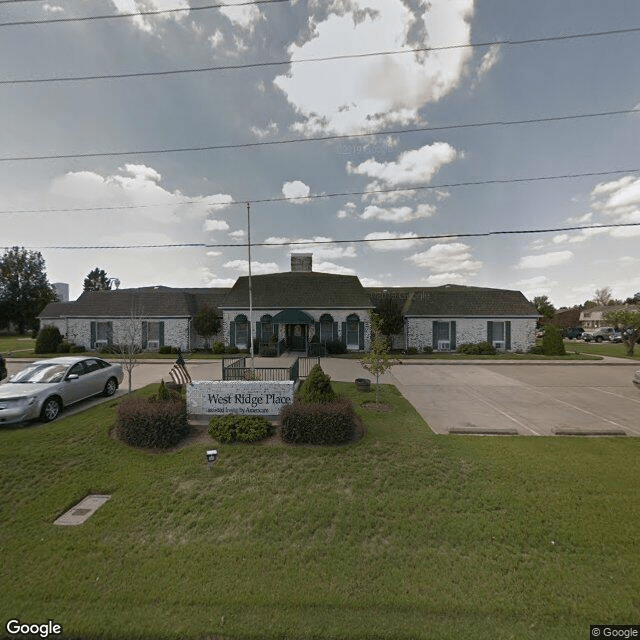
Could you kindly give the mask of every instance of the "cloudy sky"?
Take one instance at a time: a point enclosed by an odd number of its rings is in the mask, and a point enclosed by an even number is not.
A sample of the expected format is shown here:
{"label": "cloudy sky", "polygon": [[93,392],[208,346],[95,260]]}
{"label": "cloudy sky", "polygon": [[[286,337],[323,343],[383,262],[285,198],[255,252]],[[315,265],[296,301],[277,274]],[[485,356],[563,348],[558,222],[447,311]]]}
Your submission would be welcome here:
{"label": "cloudy sky", "polygon": [[[578,304],[592,297],[596,288],[611,286],[615,297],[625,298],[640,290],[640,226],[604,226],[640,222],[640,3],[635,0],[284,0],[200,10],[193,0],[45,0],[3,3],[0,15],[0,246],[18,245],[42,251],[50,281],[69,282],[72,300],[80,294],[85,274],[99,266],[123,285],[229,286],[247,270],[247,200],[251,203],[251,237],[252,247],[253,274],[288,270],[291,250],[314,252],[314,270],[358,275],[366,286],[434,286],[449,283],[519,289],[529,297],[547,294],[556,306]],[[528,234],[490,232],[587,227],[593,228]],[[121,14],[182,9],[153,15],[125,17]],[[101,15],[119,16],[111,19],[67,20]],[[598,32],[594,37],[558,38]]]}

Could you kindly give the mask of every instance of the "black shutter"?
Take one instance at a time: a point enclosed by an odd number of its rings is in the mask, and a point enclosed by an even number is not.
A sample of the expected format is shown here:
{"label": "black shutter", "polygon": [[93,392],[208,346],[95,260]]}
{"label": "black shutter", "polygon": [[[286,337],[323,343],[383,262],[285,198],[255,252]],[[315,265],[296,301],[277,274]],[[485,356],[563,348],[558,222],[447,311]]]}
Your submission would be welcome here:
{"label": "black shutter", "polygon": [[344,322],[342,324],[342,341],[346,346],[347,340],[347,324],[348,323]]}
{"label": "black shutter", "polygon": [[438,346],[438,322],[433,320],[432,325],[432,347],[434,351],[437,350]]}
{"label": "black shutter", "polygon": [[110,322],[108,322],[107,333],[107,337],[108,345],[112,345],[113,343],[113,324],[110,320]]}
{"label": "black shutter", "polygon": [[487,342],[490,344],[494,343],[493,342],[493,322],[488,320],[487,325]]}
{"label": "black shutter", "polygon": [[164,321],[160,321],[162,322],[159,322],[159,345],[160,347],[164,346],[164,325],[165,325]]}
{"label": "black shutter", "polygon": [[321,335],[320,326],[321,326],[320,322],[316,322],[314,323],[315,327],[315,335],[317,339],[317,340],[319,343],[321,339]]}
{"label": "black shutter", "polygon": [[143,320],[142,325],[142,332],[141,330],[142,336],[141,335],[142,342],[142,350],[146,350],[148,342],[148,322]]}
{"label": "black shutter", "polygon": [[236,329],[235,325],[235,321],[231,321],[230,324],[230,335],[229,342],[230,346],[235,346],[235,333],[236,333],[235,329]]}
{"label": "black shutter", "polygon": [[256,324],[256,336],[258,344],[260,344],[261,340],[261,336],[262,330],[261,323],[262,322],[258,321],[254,324]]}
{"label": "black shutter", "polygon": [[333,341],[337,343],[339,339],[338,334],[338,322],[333,321]]}
{"label": "black shutter", "polygon": [[364,333],[364,326],[365,326],[363,321],[359,321],[359,348],[360,350],[364,350],[365,346]]}
{"label": "black shutter", "polygon": [[505,324],[505,349],[508,351],[512,350],[511,349],[511,321],[506,321]]}
{"label": "black shutter", "polygon": [[92,351],[95,347],[96,339],[96,322],[91,320],[90,325],[90,343],[89,347]]}
{"label": "black shutter", "polygon": [[457,347],[456,342],[456,321],[451,321],[450,330],[450,349],[455,352]]}

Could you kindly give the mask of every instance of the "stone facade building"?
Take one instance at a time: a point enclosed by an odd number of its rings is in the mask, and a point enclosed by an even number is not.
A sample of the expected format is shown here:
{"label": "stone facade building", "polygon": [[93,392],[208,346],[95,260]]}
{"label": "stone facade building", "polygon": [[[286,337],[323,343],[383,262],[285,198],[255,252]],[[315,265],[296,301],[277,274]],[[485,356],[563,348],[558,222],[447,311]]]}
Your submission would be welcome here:
{"label": "stone facade building", "polygon": [[207,339],[249,350],[251,338],[259,345],[273,345],[279,353],[285,350],[308,352],[313,345],[321,345],[323,354],[331,346],[339,345],[349,351],[368,351],[371,341],[371,313],[382,296],[398,298],[404,320],[403,332],[396,337],[394,346],[422,350],[426,345],[441,351],[455,351],[458,344],[488,341],[502,351],[527,351],[534,343],[537,311],[521,292],[451,285],[431,288],[364,288],[357,276],[313,272],[311,254],[292,254],[292,271],[253,276],[251,280],[251,309],[248,277],[240,277],[231,289],[150,287],[84,293],[74,302],[48,304],[39,317],[41,325],[55,325],[68,341],[92,350],[111,345],[137,343],[144,350],[153,351],[166,345],[188,351],[205,346],[205,339],[194,330],[193,319],[204,305],[213,306],[222,320],[220,334]]}

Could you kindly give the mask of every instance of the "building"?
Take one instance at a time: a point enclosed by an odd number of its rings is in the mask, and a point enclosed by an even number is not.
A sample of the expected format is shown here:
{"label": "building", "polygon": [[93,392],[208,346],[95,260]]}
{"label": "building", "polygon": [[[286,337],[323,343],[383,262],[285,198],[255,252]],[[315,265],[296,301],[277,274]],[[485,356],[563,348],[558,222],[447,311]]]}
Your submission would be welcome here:
{"label": "building", "polygon": [[206,303],[216,309],[223,320],[221,332],[212,339],[242,350],[249,349],[252,337],[258,344],[278,346],[278,353],[284,350],[306,352],[314,342],[327,347],[341,345],[349,351],[368,351],[371,341],[370,313],[384,294],[399,297],[405,326],[402,335],[396,337],[395,347],[421,349],[428,346],[441,351],[454,351],[459,343],[488,341],[504,351],[526,351],[534,344],[536,322],[539,316],[534,306],[518,291],[447,285],[430,288],[364,288],[357,276],[313,272],[311,254],[292,254],[290,272],[259,275],[251,277],[251,308],[248,276],[240,277],[230,289],[149,287],[111,291],[84,292],[75,302],[49,304],[39,316],[41,326],[49,324],[56,326],[68,341],[92,349],[134,342],[146,350],[156,350],[163,346],[178,347],[186,352],[204,346],[204,338],[195,333],[192,320]]}
{"label": "building", "polygon": [[58,282],[52,284],[57,296],[59,302],[69,302],[69,283],[64,283]]}
{"label": "building", "polygon": [[594,307],[582,310],[580,314],[580,326],[587,331],[610,325],[606,322],[605,317],[608,313],[619,311],[625,311],[640,312],[640,306],[634,305],[609,305]]}

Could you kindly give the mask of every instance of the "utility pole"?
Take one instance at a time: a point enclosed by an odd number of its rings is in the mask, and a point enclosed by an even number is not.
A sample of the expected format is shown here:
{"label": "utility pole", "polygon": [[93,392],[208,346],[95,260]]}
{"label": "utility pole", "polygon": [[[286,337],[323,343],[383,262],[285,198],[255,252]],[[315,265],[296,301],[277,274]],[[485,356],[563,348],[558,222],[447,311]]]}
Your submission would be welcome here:
{"label": "utility pole", "polygon": [[249,296],[249,329],[248,333],[250,345],[251,367],[252,373],[254,370],[254,343],[252,333],[253,322],[252,293],[251,264],[251,245],[250,222],[250,203],[247,201],[247,216],[248,238],[248,274]]}

